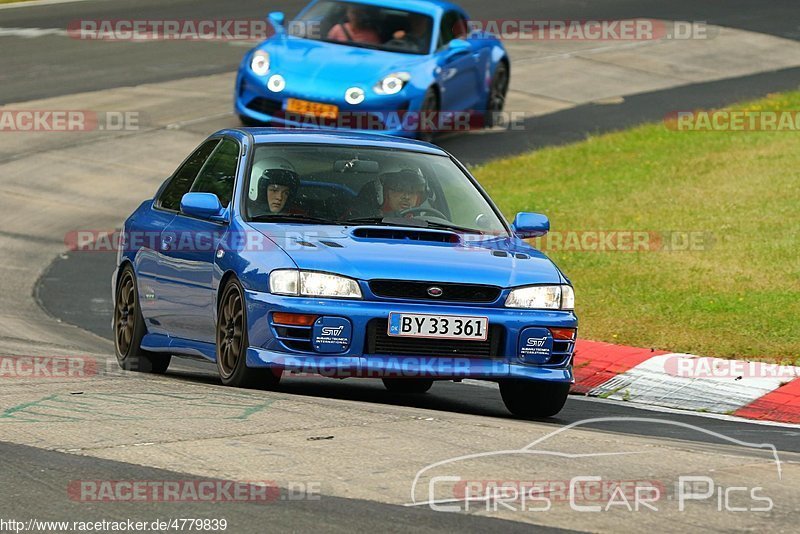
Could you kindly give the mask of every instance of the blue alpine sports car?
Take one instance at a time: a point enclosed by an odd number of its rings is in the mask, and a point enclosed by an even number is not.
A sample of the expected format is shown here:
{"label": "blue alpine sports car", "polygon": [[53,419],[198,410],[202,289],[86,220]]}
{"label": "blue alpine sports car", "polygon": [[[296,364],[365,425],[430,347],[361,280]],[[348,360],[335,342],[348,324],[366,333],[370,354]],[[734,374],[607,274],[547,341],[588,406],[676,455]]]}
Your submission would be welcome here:
{"label": "blue alpine sports car", "polygon": [[552,416],[563,407],[573,378],[572,361],[577,330],[573,286],[551,260],[523,240],[548,233],[550,221],[543,215],[520,212],[510,226],[468,170],[444,150],[427,143],[375,134],[262,128],[222,130],[204,141],[161,186],[155,197],[142,203],[124,224],[112,286],[115,303],[113,323],[117,359],[124,369],[164,374],[173,355],[202,357],[216,363],[223,384],[240,387],[275,387],[285,373],[308,373],[336,378],[361,377],[381,378],[390,392],[423,394],[438,380],[480,379],[498,382],[505,405],[517,416]]}
{"label": "blue alpine sports car", "polygon": [[235,91],[235,111],[245,125],[308,126],[380,131],[388,134],[429,140],[439,131],[463,131],[476,126],[492,127],[497,113],[503,110],[510,79],[510,62],[503,44],[493,35],[480,31],[471,31],[466,12],[456,5],[440,0],[315,0],[287,25],[281,12],[271,13],[268,17],[275,30],[275,34],[245,55],[239,69]]}

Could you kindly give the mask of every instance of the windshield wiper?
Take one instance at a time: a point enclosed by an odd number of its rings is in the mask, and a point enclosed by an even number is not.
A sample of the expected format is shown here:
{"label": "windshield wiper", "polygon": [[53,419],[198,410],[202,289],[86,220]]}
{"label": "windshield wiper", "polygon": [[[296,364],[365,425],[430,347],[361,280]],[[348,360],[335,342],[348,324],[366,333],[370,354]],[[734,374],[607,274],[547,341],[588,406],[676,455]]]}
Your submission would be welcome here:
{"label": "windshield wiper", "polygon": [[336,224],[332,221],[327,219],[316,217],[300,215],[280,214],[271,215],[270,214],[269,214],[255,216],[250,218],[250,222],[288,222],[300,224]]}
{"label": "windshield wiper", "polygon": [[400,217],[362,217],[341,221],[340,224],[350,225],[365,224],[371,224],[385,226],[397,226],[419,228],[424,228],[428,227],[428,222],[423,220]]}
{"label": "windshield wiper", "polygon": [[426,221],[429,228],[441,229],[445,229],[465,233],[474,233],[484,235],[485,232],[476,229],[458,226],[457,225],[442,223],[437,222],[428,220]]}

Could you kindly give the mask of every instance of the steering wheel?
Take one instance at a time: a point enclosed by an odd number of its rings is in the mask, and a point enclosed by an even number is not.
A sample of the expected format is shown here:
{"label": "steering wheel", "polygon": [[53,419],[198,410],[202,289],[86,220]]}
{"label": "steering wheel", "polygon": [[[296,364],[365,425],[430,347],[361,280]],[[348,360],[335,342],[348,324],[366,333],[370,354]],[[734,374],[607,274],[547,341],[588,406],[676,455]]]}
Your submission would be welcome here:
{"label": "steering wheel", "polygon": [[399,213],[400,216],[404,217],[408,215],[415,215],[425,213],[427,213],[439,218],[446,220],[448,220],[446,216],[441,212],[433,208],[429,207],[417,207],[404,210]]}

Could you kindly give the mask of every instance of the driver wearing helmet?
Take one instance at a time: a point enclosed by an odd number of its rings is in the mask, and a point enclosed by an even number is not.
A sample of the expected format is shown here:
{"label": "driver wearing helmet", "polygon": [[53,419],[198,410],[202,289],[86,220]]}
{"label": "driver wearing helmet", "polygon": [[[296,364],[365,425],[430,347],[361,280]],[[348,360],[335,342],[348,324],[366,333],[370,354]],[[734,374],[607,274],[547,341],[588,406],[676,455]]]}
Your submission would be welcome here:
{"label": "driver wearing helmet", "polygon": [[419,207],[427,198],[427,181],[419,170],[404,169],[399,171],[383,174],[380,179],[383,189],[383,202],[381,209],[383,215],[392,216],[403,216],[407,210]]}
{"label": "driver wearing helmet", "polygon": [[288,208],[290,199],[296,196],[300,183],[300,178],[293,165],[288,160],[278,157],[274,157],[260,161],[258,166],[265,169],[261,175],[258,184],[258,203],[268,209],[263,214],[274,215],[292,213]]}

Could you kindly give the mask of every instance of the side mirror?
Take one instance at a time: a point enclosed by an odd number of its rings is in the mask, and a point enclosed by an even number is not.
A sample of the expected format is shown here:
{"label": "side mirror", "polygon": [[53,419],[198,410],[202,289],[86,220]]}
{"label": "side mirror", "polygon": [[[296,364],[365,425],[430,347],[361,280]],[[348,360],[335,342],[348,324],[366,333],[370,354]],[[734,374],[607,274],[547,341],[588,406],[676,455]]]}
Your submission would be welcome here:
{"label": "side mirror", "polygon": [[183,196],[181,202],[181,212],[186,215],[193,217],[220,222],[224,220],[225,210],[217,196],[212,193],[189,192]]}
{"label": "side mirror", "polygon": [[471,43],[463,39],[454,39],[448,44],[447,49],[446,56],[448,60],[453,59],[459,56],[467,54],[472,52],[473,48]]}
{"label": "side mirror", "polygon": [[275,28],[277,30],[283,27],[285,20],[285,14],[279,11],[275,11],[268,14],[267,19]]}
{"label": "side mirror", "polygon": [[531,238],[544,236],[550,231],[550,222],[546,215],[535,213],[528,213],[522,212],[517,214],[514,221],[511,226],[514,233],[521,238]]}

